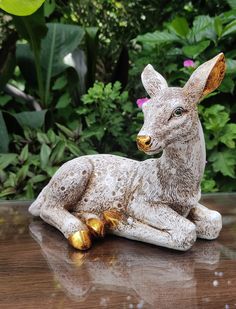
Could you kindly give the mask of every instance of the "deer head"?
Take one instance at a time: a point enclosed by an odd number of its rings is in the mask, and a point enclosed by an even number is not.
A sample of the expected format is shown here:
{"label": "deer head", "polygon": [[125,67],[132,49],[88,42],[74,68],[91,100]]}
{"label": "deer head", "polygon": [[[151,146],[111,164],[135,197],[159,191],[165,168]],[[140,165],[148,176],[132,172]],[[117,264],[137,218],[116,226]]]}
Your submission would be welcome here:
{"label": "deer head", "polygon": [[143,71],[141,77],[143,85],[151,99],[142,106],[144,117],[144,123],[137,137],[137,144],[139,149],[150,155],[155,154],[161,151],[171,144],[178,142],[184,143],[194,138],[198,133],[198,118],[197,103],[207,95],[216,89],[220,84],[224,76],[225,70],[225,63],[224,54],[220,53],[215,57],[199,66],[193,73],[183,88],[175,87],[168,87],[167,83],[163,76],[154,70],[154,69],[149,63]]}

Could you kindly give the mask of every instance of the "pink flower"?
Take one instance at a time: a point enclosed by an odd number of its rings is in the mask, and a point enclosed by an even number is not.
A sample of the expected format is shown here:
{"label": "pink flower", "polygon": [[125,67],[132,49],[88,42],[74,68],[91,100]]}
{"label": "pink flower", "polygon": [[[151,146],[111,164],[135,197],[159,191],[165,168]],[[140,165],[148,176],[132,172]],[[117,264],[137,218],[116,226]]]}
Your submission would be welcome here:
{"label": "pink flower", "polygon": [[150,99],[148,98],[139,98],[139,100],[138,98],[136,102],[139,108],[142,108],[142,105]]}
{"label": "pink flower", "polygon": [[194,67],[195,65],[194,61],[190,59],[188,59],[184,61],[183,64],[184,67]]}

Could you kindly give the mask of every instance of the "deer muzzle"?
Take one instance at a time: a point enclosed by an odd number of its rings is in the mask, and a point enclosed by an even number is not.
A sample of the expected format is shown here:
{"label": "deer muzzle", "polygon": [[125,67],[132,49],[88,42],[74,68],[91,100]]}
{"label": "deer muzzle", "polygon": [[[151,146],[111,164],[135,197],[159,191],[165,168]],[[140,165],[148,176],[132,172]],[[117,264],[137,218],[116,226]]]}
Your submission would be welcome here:
{"label": "deer muzzle", "polygon": [[136,143],[137,141],[137,145],[140,150],[145,151],[149,150],[149,149],[151,145],[151,137],[149,136],[145,136],[147,135],[141,136],[142,135],[138,136],[137,135]]}

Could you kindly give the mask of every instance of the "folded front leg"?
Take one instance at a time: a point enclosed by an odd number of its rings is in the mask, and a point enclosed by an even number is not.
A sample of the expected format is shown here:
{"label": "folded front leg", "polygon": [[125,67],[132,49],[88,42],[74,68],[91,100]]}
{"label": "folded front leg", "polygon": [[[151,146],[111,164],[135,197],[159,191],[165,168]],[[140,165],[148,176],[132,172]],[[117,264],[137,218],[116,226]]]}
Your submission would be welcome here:
{"label": "folded front leg", "polygon": [[140,212],[131,207],[127,210],[130,211],[130,217],[124,216],[117,216],[115,212],[106,212],[104,216],[107,223],[110,215],[110,231],[114,234],[128,238],[137,240],[173,249],[184,251],[189,249],[194,243],[196,239],[196,229],[193,223],[177,214],[177,213],[167,206],[158,206],[154,207],[148,204],[138,208],[144,210]]}
{"label": "folded front leg", "polygon": [[222,216],[217,211],[211,210],[204,206],[199,203],[193,208],[192,208],[189,214],[188,219],[192,221],[196,226],[197,236],[199,238],[211,240],[217,238],[222,228]]}

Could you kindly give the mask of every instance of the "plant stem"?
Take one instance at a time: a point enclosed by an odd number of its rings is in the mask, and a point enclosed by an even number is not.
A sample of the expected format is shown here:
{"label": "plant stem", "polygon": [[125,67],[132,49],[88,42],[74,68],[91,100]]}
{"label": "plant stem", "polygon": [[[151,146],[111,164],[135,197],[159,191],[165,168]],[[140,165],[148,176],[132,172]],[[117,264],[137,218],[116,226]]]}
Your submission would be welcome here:
{"label": "plant stem", "polygon": [[45,98],[45,104],[47,107],[48,103],[50,89],[50,85],[52,72],[53,56],[55,46],[56,34],[57,28],[55,23],[53,26],[52,35],[52,39],[49,52],[49,56],[48,54],[49,59],[47,71],[46,80],[45,95],[44,100]]}
{"label": "plant stem", "polygon": [[40,52],[37,48],[37,45],[35,48],[35,43],[33,39],[32,43],[32,47],[34,55],[35,64],[37,79],[39,91],[39,95],[42,106],[44,106],[44,87],[42,73],[40,65]]}
{"label": "plant stem", "polygon": [[37,47],[37,42],[30,26],[28,23],[28,22],[23,16],[23,21],[28,32],[30,38],[30,42],[34,56],[35,67],[36,71],[37,81],[38,85],[39,95],[42,107],[44,107],[45,106],[44,101],[44,89],[43,78],[41,69],[40,64],[40,50],[38,46]]}

